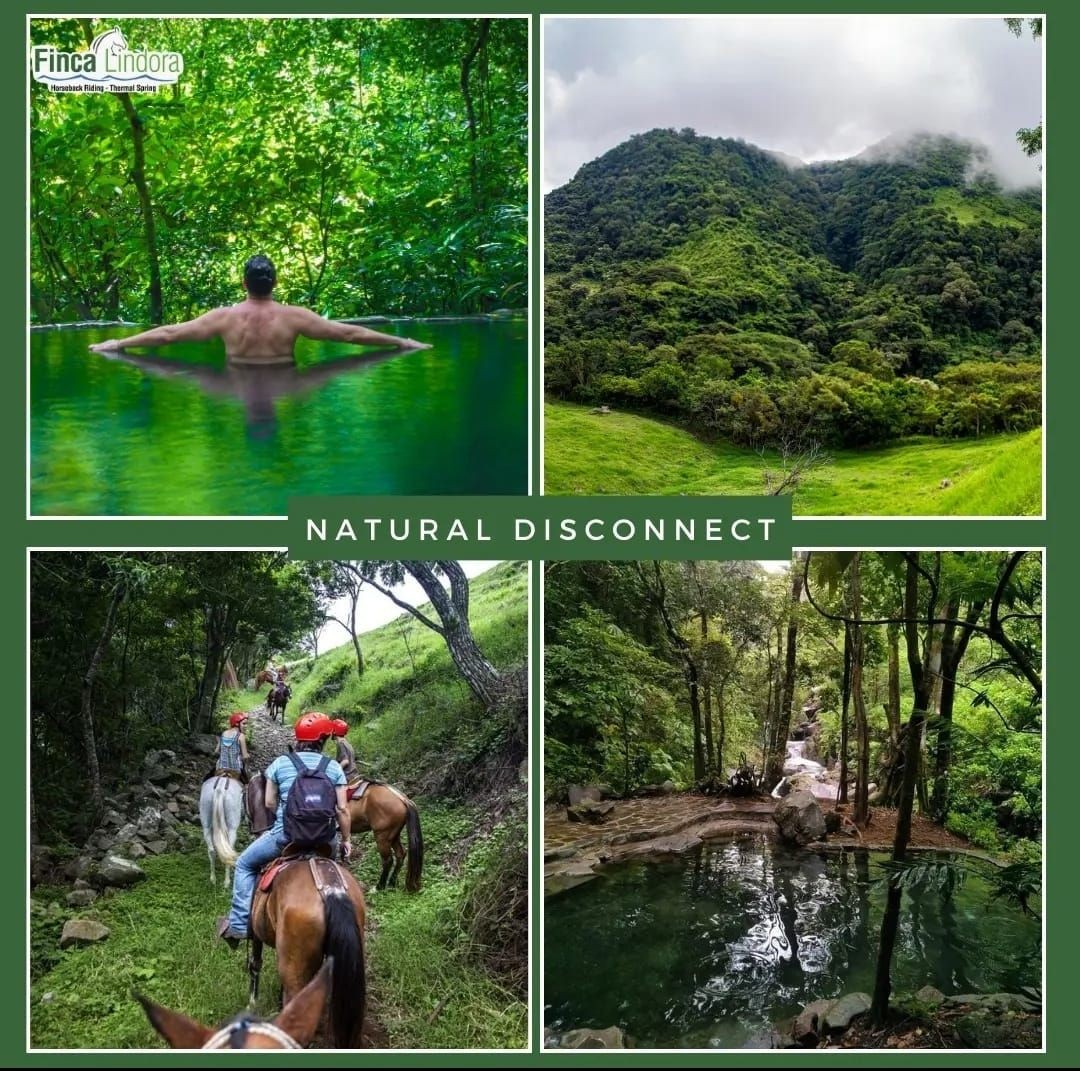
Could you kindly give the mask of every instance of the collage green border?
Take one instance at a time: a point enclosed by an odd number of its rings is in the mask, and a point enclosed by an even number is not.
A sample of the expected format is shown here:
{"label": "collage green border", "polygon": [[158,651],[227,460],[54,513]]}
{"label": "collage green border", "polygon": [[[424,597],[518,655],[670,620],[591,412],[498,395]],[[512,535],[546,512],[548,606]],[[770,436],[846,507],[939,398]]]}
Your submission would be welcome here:
{"label": "collage green border", "polygon": [[[1039,521],[870,520],[797,522],[796,546],[808,547],[1045,547],[1054,587],[1047,609],[1048,664],[1066,666],[1080,632],[1068,611],[1080,597],[1075,571],[1067,566],[1068,551],[1075,548],[1080,491],[1069,462],[1080,446],[1073,400],[1080,397],[1080,373],[1070,345],[1069,294],[1080,278],[1070,253],[1078,247],[1076,198],[1066,178],[1078,175],[1072,101],[1080,97],[1080,4],[1044,0],[1032,14],[1046,14],[1047,111],[1060,121],[1060,139],[1051,141],[1047,207],[1047,308],[1056,294],[1061,312],[1047,321],[1046,519]],[[0,16],[8,60],[0,69],[0,113],[8,166],[0,175],[10,246],[0,265],[0,302],[14,328],[7,360],[7,388],[0,395],[0,442],[8,514],[0,538],[11,565],[0,634],[8,653],[6,701],[11,759],[22,770],[27,687],[26,672],[26,547],[31,546],[286,546],[285,523],[266,521],[27,521],[25,517],[25,217],[25,15],[85,14],[88,6],[43,4],[4,8]],[[1047,719],[1046,828],[1047,839],[1046,1054],[948,1054],[950,1067],[1080,1066],[1080,1015],[1074,1010],[1080,949],[1080,928],[1070,912],[1080,880],[1073,765],[1080,750],[1080,717],[1065,700]],[[548,1066],[937,1066],[946,1057],[915,1052],[847,1053],[837,1050],[669,1055],[537,1051],[541,1024],[539,950],[533,947],[533,1053],[419,1055],[395,1052],[270,1054],[271,1062],[289,1066],[513,1067]],[[14,881],[0,885],[0,906],[12,941],[0,959],[0,1060],[4,1066],[138,1067],[151,1061],[164,1066],[204,1066],[246,1057],[241,1054],[120,1053],[28,1054],[25,1050],[25,779],[11,777],[4,796],[10,803]],[[410,4],[309,4],[324,14],[531,14],[533,18],[532,244],[533,308],[538,307],[541,256],[537,240],[540,208],[539,45],[541,13],[645,14],[666,10],[668,5],[629,0],[621,5],[552,0],[548,3],[459,5],[418,1]],[[684,0],[677,13],[795,14],[884,12],[1017,15],[1027,12],[986,3],[703,3]],[[209,13],[215,5],[179,1],[165,5],[117,3],[96,10],[106,15]],[[540,488],[539,317],[533,316],[533,487]],[[224,10],[237,15],[303,14],[302,5],[274,0],[237,0]],[[536,934],[541,909],[540,804],[533,812],[533,927]],[[539,650],[540,567],[533,567],[532,650]],[[539,786],[542,716],[533,711],[533,784]],[[539,685],[539,658],[531,661],[534,695]]]}

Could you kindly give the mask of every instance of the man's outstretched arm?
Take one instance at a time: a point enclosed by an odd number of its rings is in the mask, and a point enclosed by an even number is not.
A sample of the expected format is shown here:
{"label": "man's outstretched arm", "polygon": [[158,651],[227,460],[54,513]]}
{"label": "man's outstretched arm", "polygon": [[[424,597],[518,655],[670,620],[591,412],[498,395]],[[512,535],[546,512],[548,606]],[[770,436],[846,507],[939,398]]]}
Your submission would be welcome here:
{"label": "man's outstretched arm", "polygon": [[359,325],[330,320],[302,307],[295,307],[294,312],[297,319],[297,328],[300,334],[307,338],[317,340],[339,341],[359,345],[386,345],[404,349],[422,349],[431,348],[430,344],[423,343],[412,339],[395,336],[378,332]]}
{"label": "man's outstretched arm", "polygon": [[218,308],[189,321],[156,327],[129,337],[91,345],[90,350],[97,352],[106,352],[126,349],[139,346],[157,346],[186,341],[205,341],[220,334],[224,310]]}

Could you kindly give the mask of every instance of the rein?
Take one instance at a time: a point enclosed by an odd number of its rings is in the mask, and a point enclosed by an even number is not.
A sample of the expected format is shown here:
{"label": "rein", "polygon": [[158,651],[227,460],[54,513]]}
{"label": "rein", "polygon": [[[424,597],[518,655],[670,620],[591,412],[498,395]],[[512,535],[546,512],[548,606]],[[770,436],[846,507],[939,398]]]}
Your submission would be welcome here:
{"label": "rein", "polygon": [[202,1049],[206,1050],[217,1049],[244,1049],[248,1035],[252,1034],[264,1036],[277,1043],[279,1048],[297,1050],[303,1048],[291,1036],[270,1021],[249,1019],[245,1017],[234,1021],[219,1030],[203,1044]]}

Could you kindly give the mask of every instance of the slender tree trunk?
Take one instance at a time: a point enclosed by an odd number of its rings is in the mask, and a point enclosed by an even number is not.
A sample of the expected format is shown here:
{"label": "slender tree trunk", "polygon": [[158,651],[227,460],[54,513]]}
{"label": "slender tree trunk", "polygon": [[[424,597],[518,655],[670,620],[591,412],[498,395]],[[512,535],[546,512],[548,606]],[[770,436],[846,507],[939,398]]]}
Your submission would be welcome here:
{"label": "slender tree trunk", "polygon": [[356,628],[356,614],[359,590],[352,594],[350,609],[349,630],[356,657],[358,677],[362,677],[365,669],[363,656]]}
{"label": "slender tree trunk", "polygon": [[724,777],[725,771],[723,755],[726,735],[726,725],[724,695],[727,682],[725,678],[721,683],[717,693],[717,731],[716,754],[716,768],[720,778]]}
{"label": "slender tree trunk", "polygon": [[100,815],[104,808],[104,801],[96,743],[92,704],[93,688],[102,659],[115,627],[117,611],[127,592],[126,582],[120,581],[113,591],[102,630],[82,680],[80,714],[94,816]]}
{"label": "slender tree trunk", "polygon": [[844,661],[840,733],[839,782],[838,803],[847,805],[848,801],[848,784],[849,708],[851,692],[851,674],[853,657],[852,652],[853,645],[850,625],[845,624],[844,649]]}
{"label": "slender tree trunk", "polygon": [[851,670],[851,689],[855,712],[857,751],[857,762],[855,790],[854,820],[858,828],[863,829],[869,824],[868,788],[869,772],[869,737],[866,706],[863,685],[864,637],[861,622],[861,597],[860,554],[855,552],[851,565],[851,591],[853,644]]}
{"label": "slender tree trunk", "polygon": [[803,574],[801,567],[802,555],[797,553],[792,565],[792,583],[791,604],[788,620],[785,654],[785,668],[773,750],[766,770],[766,783],[773,786],[782,778],[786,752],[786,741],[789,735],[795,687],[798,620],[798,611],[802,596]]}
{"label": "slender tree trunk", "polygon": [[[922,735],[930,699],[929,643],[923,655],[920,651],[919,636],[919,553],[911,552],[907,557],[904,609],[907,657],[913,685],[913,709],[906,730],[904,767],[892,855],[893,862],[905,862],[909,843]],[[889,881],[887,899],[882,921],[871,1016],[875,1025],[883,1025],[887,1016],[891,991],[891,967],[901,908],[902,889],[898,881]],[[927,596],[926,620],[934,619],[936,606],[935,592],[931,590]]]}
{"label": "slender tree trunk", "polygon": [[702,646],[702,686],[704,701],[703,719],[705,743],[706,776],[713,774],[717,768],[713,735],[711,685],[707,651],[708,639],[708,618],[705,609],[700,608],[700,623]]}
{"label": "slender tree trunk", "polygon": [[[949,781],[952,753],[952,720],[956,690],[956,678],[972,633],[972,628],[978,621],[985,606],[985,600],[977,600],[970,605],[964,617],[965,626],[949,625],[946,631],[942,654],[942,668],[941,695],[935,756],[934,777],[930,811],[936,820],[943,823],[947,818],[950,801]],[[954,607],[947,617],[953,617],[959,611]]]}
{"label": "slender tree trunk", "polygon": [[469,160],[470,174],[470,187],[473,207],[479,213],[482,209],[479,187],[478,174],[477,147],[478,133],[476,115],[470,83],[470,74],[477,56],[486,44],[491,28],[491,20],[483,17],[479,21],[476,37],[462,61],[461,68],[460,85],[466,108],[470,146]]}
{"label": "slender tree trunk", "polygon": [[[149,268],[149,283],[148,292],[149,318],[152,323],[162,323],[164,318],[161,279],[156,237],[156,226],[153,207],[146,176],[145,157],[145,131],[143,123],[128,92],[112,94],[120,100],[131,130],[133,149],[133,162],[131,176],[136,189],[143,221],[144,240]],[[88,46],[93,42],[93,34],[90,19],[80,19]]]}
{"label": "slender tree trunk", "polygon": [[900,704],[899,638],[900,634],[899,625],[889,625],[887,629],[888,667],[888,699],[885,707],[891,747],[895,751],[899,744],[901,715]]}

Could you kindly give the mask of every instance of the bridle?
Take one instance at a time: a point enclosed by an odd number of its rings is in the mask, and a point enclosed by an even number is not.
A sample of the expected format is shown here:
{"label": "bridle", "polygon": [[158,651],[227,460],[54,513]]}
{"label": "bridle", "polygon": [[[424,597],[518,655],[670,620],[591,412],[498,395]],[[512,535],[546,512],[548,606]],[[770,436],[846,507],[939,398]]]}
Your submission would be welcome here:
{"label": "bridle", "polygon": [[210,1037],[202,1046],[202,1050],[223,1049],[246,1049],[246,1039],[252,1034],[265,1037],[275,1042],[278,1048],[297,1050],[303,1048],[292,1037],[272,1022],[244,1016],[235,1020],[223,1027]]}

